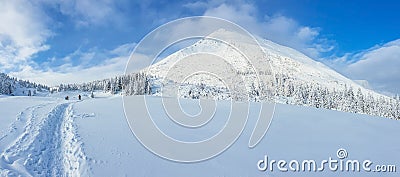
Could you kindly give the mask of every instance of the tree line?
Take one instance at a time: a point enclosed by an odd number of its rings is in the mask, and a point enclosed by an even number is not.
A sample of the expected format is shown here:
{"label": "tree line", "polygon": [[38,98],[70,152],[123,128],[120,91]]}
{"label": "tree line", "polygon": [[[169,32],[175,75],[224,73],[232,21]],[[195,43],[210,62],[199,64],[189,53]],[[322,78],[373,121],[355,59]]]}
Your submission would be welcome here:
{"label": "tree line", "polygon": [[[318,108],[322,108],[346,112],[366,114],[376,116],[400,119],[400,100],[399,96],[392,98],[387,96],[381,95],[363,88],[344,84],[340,87],[337,83],[334,87],[329,87],[315,83],[307,83],[291,77],[285,74],[276,74],[273,80],[268,83],[251,83],[247,88],[246,93],[239,93],[225,87],[218,87],[202,84],[178,83],[171,81],[167,84],[175,84],[178,89],[178,96],[183,98],[198,99],[210,99],[225,100],[229,99],[241,101],[253,101],[257,102],[272,101],[286,104],[303,105]],[[61,84],[58,89],[60,91],[74,90],[89,91],[100,90],[115,94],[120,93],[126,95],[144,95],[155,94],[160,95],[162,86],[159,82],[153,82],[161,78],[140,73],[134,73],[106,79],[80,84]]]}
{"label": "tree line", "polygon": [[[239,93],[224,87],[209,86],[202,84],[193,84],[185,83],[179,85],[179,96],[184,98],[199,99],[219,99],[223,100],[230,99],[240,101],[252,101],[259,102],[272,101],[285,104],[303,105],[318,108],[322,108],[347,112],[365,114],[396,119],[400,119],[400,96],[390,97],[378,94],[372,91],[363,88],[345,84],[338,86],[341,84],[335,84],[335,87],[329,87],[321,85],[317,83],[307,83],[291,77],[285,74],[276,74],[273,81],[267,81],[270,83],[251,83],[247,88],[247,93]],[[154,90],[154,92],[159,92],[159,90]]]}
{"label": "tree line", "polygon": [[[150,79],[148,76],[143,73],[134,73],[113,77],[108,79],[98,80],[80,84],[72,83],[74,84],[61,84],[57,87],[57,91],[77,91],[75,90],[92,92],[96,90],[101,90],[104,92],[109,92],[113,94],[120,93],[126,95],[140,95],[151,94],[151,90]],[[54,91],[56,90],[51,90]]]}

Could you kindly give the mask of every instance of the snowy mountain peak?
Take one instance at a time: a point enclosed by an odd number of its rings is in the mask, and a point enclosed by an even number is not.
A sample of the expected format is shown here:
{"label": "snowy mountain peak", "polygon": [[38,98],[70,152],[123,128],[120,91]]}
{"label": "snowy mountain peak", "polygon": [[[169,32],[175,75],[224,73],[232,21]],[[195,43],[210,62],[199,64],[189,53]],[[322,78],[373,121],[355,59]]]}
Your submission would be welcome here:
{"label": "snowy mountain peak", "polygon": [[[373,91],[347,78],[323,64],[308,57],[302,53],[295,50],[258,37],[256,42],[251,36],[223,29],[219,29],[201,40],[166,57],[160,61],[143,70],[143,72],[152,77],[151,83],[153,87],[152,91],[156,94],[162,92],[168,96],[174,96],[194,98],[207,98],[245,100],[245,99],[257,101],[262,100],[273,100],[277,102],[327,108],[348,112],[364,113],[386,117],[398,118],[396,110],[396,101],[388,97]],[[175,90],[160,89],[171,84],[175,86]],[[240,91],[240,96],[231,94]]]}
{"label": "snowy mountain peak", "polygon": [[[321,63],[316,61],[297,51],[288,47],[277,44],[271,41],[259,38],[255,41],[251,36],[234,32],[224,29],[219,29],[208,36],[192,45],[174,53],[157,63],[147,68],[150,75],[160,76],[161,78],[165,77],[168,71],[181,60],[186,59],[193,54],[204,53],[212,54],[218,56],[223,59],[236,69],[232,72],[242,73],[251,72],[252,68],[257,66],[271,64],[273,73],[280,75],[285,75],[299,81],[324,86],[331,88],[345,88],[345,86],[351,86],[357,88],[364,88],[351,80],[345,77]],[[198,59],[193,67],[204,64],[205,60]],[[195,70],[195,68],[189,68],[185,66],[184,70]],[[219,70],[216,68],[212,68],[209,70]],[[244,83],[248,86],[252,83]],[[260,46],[263,51],[259,51]],[[210,66],[217,67],[219,66]]]}
{"label": "snowy mountain peak", "polygon": [[243,43],[247,43],[247,44],[255,42],[252,36],[248,34],[244,31],[232,31],[222,28],[220,28],[207,36],[207,37],[212,38],[213,38],[230,42]]}

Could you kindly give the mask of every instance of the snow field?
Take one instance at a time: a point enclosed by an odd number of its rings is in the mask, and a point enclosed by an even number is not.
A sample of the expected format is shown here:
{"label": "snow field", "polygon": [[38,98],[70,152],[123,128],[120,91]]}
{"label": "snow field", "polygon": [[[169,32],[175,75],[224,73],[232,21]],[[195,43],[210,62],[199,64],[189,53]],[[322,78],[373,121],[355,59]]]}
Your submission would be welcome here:
{"label": "snow field", "polygon": [[[147,150],[135,137],[130,129],[125,117],[121,96],[102,94],[98,93],[94,99],[84,97],[83,101],[71,100],[65,101],[62,94],[55,97],[18,97],[0,98],[0,104],[9,106],[0,108],[1,113],[10,117],[1,117],[3,121],[10,122],[8,128],[4,129],[2,134],[4,138],[0,139],[0,176],[308,176],[349,176],[353,177],[384,176],[399,177],[399,172],[356,172],[331,171],[327,168],[323,171],[280,172],[275,165],[274,170],[259,171],[256,164],[266,156],[271,160],[314,160],[318,163],[330,157],[337,159],[336,151],[341,148],[347,150],[349,160],[371,160],[374,165],[387,165],[392,164],[399,167],[400,148],[400,121],[358,114],[299,106],[277,104],[272,123],[265,137],[253,148],[248,148],[248,143],[260,110],[261,103],[250,103],[248,119],[243,132],[235,143],[221,154],[208,160],[195,163],[178,163],[164,159]],[[187,129],[172,122],[163,109],[160,97],[152,96],[147,96],[147,105],[157,126],[168,135],[176,139],[184,141],[200,141],[215,135],[223,126],[229,116],[230,108],[230,102],[226,100],[216,101],[216,110],[214,118],[202,128],[196,129]],[[198,100],[186,99],[180,99],[181,106],[187,114],[196,115],[201,109],[198,105]],[[132,100],[143,99],[143,96],[131,96]],[[65,93],[73,98],[76,93]],[[18,111],[8,108],[15,107]]]}
{"label": "snow field", "polygon": [[[261,103],[250,103],[249,118],[244,130],[240,137],[231,147],[221,154],[208,160],[196,163],[177,163],[162,158],[149,151],[135,138],[126,121],[122,106],[122,98],[114,97],[87,100],[74,105],[75,114],[88,115],[96,115],[92,117],[84,117],[76,120],[86,154],[92,160],[88,161],[94,176],[308,176],[357,176],[361,177],[376,176],[399,176],[399,172],[384,173],[370,172],[333,172],[328,169],[321,172],[280,172],[275,167],[273,171],[262,172],[257,169],[257,162],[267,155],[271,159],[279,160],[283,159],[288,161],[295,160],[313,159],[317,162],[331,157],[337,159],[336,152],[339,148],[347,149],[349,160],[356,159],[361,161],[367,159],[372,160],[376,164],[394,164],[398,166],[400,156],[399,151],[400,121],[371,116],[347,113],[329,110],[289,105],[277,105],[273,120],[270,128],[266,135],[255,148],[248,148],[248,142],[257,119]],[[230,109],[229,101],[217,101],[217,111],[214,118],[202,130],[186,129],[177,125],[170,120],[163,109],[160,97],[149,96],[146,102],[157,126],[168,135],[178,140],[191,141],[198,141],[212,136],[222,128]],[[197,100],[184,99],[180,100],[186,112],[192,114],[198,113]],[[134,96],[133,100],[143,98],[143,96]]]}

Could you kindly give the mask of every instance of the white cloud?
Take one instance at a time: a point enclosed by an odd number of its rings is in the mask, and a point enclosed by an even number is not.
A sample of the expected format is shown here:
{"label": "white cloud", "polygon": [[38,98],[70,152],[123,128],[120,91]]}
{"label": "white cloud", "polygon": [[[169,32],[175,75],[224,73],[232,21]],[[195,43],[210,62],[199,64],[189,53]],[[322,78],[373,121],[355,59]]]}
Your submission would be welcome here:
{"label": "white cloud", "polygon": [[[62,60],[66,63],[56,67],[53,67],[42,65],[40,69],[34,67],[30,65],[24,65],[21,70],[9,73],[12,76],[24,79],[53,86],[63,83],[80,83],[87,82],[99,79],[103,79],[123,74],[125,70],[126,65],[129,58],[130,50],[136,44],[124,44],[112,50],[108,51],[101,52],[97,51],[95,52],[92,50],[87,52],[83,52],[79,50],[79,49],[63,58],[53,60]],[[97,63],[96,65],[86,66],[80,63],[77,65],[73,65],[72,62],[74,60],[88,60],[92,60],[92,63]],[[101,53],[106,57],[110,57],[100,61],[98,59],[97,61],[92,57],[93,53]]]}
{"label": "white cloud", "polygon": [[110,22],[116,22],[120,17],[117,10],[116,5],[117,1],[107,0],[59,0],[55,1],[51,0],[40,0],[40,3],[52,6],[54,8],[61,13],[73,19],[75,23],[79,27],[83,26],[86,27],[92,25],[102,25],[107,24]]}
{"label": "white cloud", "polygon": [[136,43],[129,43],[121,45],[114,49],[110,51],[110,54],[121,55],[129,55],[132,51],[136,45]]}
{"label": "white cloud", "polygon": [[83,82],[110,77],[124,72],[125,66],[131,49],[133,48],[134,44],[124,44],[110,51],[99,50],[95,47],[85,51],[78,49],[72,53],[68,54],[61,58],[50,57],[48,61],[39,64],[32,60],[35,55],[42,51],[47,50],[51,47],[46,44],[46,40],[54,34],[51,29],[57,22],[45,13],[44,9],[51,6],[67,17],[76,21],[76,25],[99,25],[107,23],[111,21],[117,22],[114,1],[106,0],[97,1],[87,0],[75,0],[57,1],[41,0],[37,1],[21,0],[14,1],[0,1],[0,39],[0,72],[7,72],[12,76],[37,82],[52,85],[59,84],[65,82]]}
{"label": "white cloud", "polygon": [[192,10],[197,10],[205,8],[206,8],[210,5],[206,2],[202,1],[198,1],[194,2],[190,2],[183,5],[183,7],[188,8]]}
{"label": "white cloud", "polygon": [[400,95],[400,39],[393,41],[388,43],[381,46],[378,46],[355,55],[358,61],[350,64],[342,70],[343,72],[349,76],[354,79],[361,79],[369,81],[372,87],[381,91],[395,93]]}
{"label": "white cloud", "polygon": [[210,16],[222,18],[236,23],[242,26],[247,30],[248,30],[253,33],[260,35],[262,30],[260,23],[258,22],[254,16],[255,9],[252,5],[243,3],[241,4],[236,4],[236,6],[234,6],[223,3],[223,4],[213,7],[208,8],[204,13],[205,16]]}
{"label": "white cloud", "polygon": [[[331,51],[334,47],[332,42],[320,36],[319,30],[321,29],[312,27],[300,25],[293,19],[280,15],[270,17],[266,16],[262,21],[257,18],[257,10],[253,5],[239,1],[231,4],[224,3],[217,6],[213,3],[209,5],[204,14],[207,16],[213,16],[223,18],[234,22],[242,26],[252,33],[268,39],[283,45],[289,46],[302,52],[313,58],[318,58],[322,53]],[[204,4],[191,4],[192,6],[199,5],[205,6]]]}
{"label": "white cloud", "polygon": [[46,39],[52,35],[52,32],[46,27],[49,20],[41,11],[37,5],[25,0],[18,0],[16,1],[0,1],[0,23],[1,21],[0,30],[0,68],[3,70],[10,70],[21,64],[26,64],[33,55],[41,51],[47,50],[51,47],[45,44]]}
{"label": "white cloud", "polygon": [[319,32],[315,29],[313,29],[309,27],[301,27],[298,31],[297,33],[297,37],[302,40],[312,40],[319,35]]}
{"label": "white cloud", "polygon": [[124,68],[126,64],[128,57],[116,57],[111,59],[110,59],[105,63],[92,67],[84,69],[77,68],[67,64],[62,66],[68,72],[62,72],[50,70],[48,71],[43,71],[32,68],[31,66],[27,65],[21,70],[17,72],[11,72],[10,75],[23,79],[28,79],[35,82],[40,83],[46,84],[52,86],[54,86],[63,83],[80,83],[92,81],[97,79],[101,79],[108,78],[113,76],[120,75],[124,73]]}

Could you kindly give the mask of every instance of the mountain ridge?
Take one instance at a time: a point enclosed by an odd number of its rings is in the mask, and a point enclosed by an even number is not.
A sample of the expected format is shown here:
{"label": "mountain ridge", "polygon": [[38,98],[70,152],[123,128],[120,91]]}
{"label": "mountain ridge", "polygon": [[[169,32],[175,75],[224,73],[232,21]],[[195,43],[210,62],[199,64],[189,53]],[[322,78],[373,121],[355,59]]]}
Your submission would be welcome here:
{"label": "mountain ridge", "polygon": [[[160,88],[169,84],[177,84],[179,97],[196,98],[207,98],[220,99],[219,94],[224,93],[224,98],[233,98],[230,91],[227,96],[223,90],[230,90],[227,85],[223,86],[216,79],[213,84],[212,77],[204,76],[182,82],[182,80],[176,80],[167,77],[178,75],[176,78],[183,78],[186,76],[178,76],[192,71],[196,71],[200,65],[209,65],[211,71],[217,71],[222,67],[212,65],[209,60],[202,62],[201,59],[192,60],[194,54],[210,53],[220,57],[230,64],[236,73],[234,77],[244,77],[243,82],[234,83],[237,85],[245,85],[246,89],[244,96],[249,95],[248,100],[258,101],[267,100],[273,100],[281,103],[303,105],[337,110],[347,112],[351,112],[368,114],[394,118],[400,118],[400,107],[399,101],[365,87],[346,77],[325,65],[308,57],[302,53],[291,48],[274,43],[268,40],[256,37],[257,43],[263,49],[264,53],[251,52],[255,46],[251,43],[247,43],[248,38],[244,40],[240,33],[236,35],[232,32],[220,29],[190,46],[177,51],[168,56],[156,63],[141,71],[154,78],[152,84]],[[257,73],[251,70],[252,65],[242,57],[240,52],[235,51],[235,48],[240,48],[248,51],[242,52],[251,54],[252,62],[258,64],[266,61],[270,64],[272,73],[270,80],[258,83],[253,81],[258,77]],[[189,65],[179,66],[179,63],[189,58],[196,63]],[[166,94],[166,91],[161,89],[153,89],[159,95]],[[224,40],[223,42],[214,39],[216,38]],[[171,74],[170,70],[175,73]]]}
{"label": "mountain ridge", "polygon": [[[259,45],[265,52],[266,56],[257,56],[257,57],[269,62],[272,66],[272,70],[274,74],[290,74],[298,79],[302,79],[306,81],[316,81],[320,80],[316,83],[323,83],[322,81],[334,82],[339,81],[341,86],[348,85],[357,88],[366,89],[375,92],[375,91],[366,88],[354,81],[346,77],[320,62],[313,60],[302,53],[289,47],[277,44],[273,42],[259,37],[255,37]],[[182,49],[172,54],[143,70],[142,71],[147,72],[151,75],[155,75],[163,77],[165,76],[165,72],[180,60],[188,56],[197,52],[200,53],[212,53],[223,57],[227,60],[233,60],[231,65],[238,65],[239,70],[244,70],[245,62],[239,60],[240,56],[230,56],[233,55],[241,55],[231,50],[230,50],[225,46],[218,44],[212,39],[204,38],[190,46]],[[235,33],[223,29],[219,29],[206,37],[214,38],[215,37],[220,38],[229,42],[228,40],[235,41],[231,43],[239,42],[241,46],[245,41],[242,36],[242,34],[233,34]],[[227,51],[225,52],[218,52],[220,51]]]}

